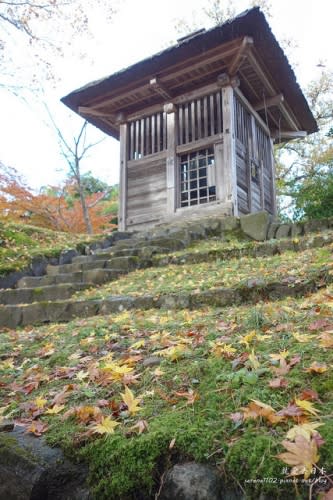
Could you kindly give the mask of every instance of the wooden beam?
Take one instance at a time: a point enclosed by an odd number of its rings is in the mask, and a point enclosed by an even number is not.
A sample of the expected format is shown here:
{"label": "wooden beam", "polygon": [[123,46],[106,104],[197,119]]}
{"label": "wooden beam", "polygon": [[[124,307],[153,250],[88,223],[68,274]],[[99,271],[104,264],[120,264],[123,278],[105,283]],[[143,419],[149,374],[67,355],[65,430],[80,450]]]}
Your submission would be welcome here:
{"label": "wooden beam", "polygon": [[127,199],[127,164],[128,134],[128,126],[126,123],[120,125],[120,167],[119,190],[119,198],[118,221],[118,226],[120,231],[126,230]]}
{"label": "wooden beam", "polygon": [[[222,62],[225,58],[233,55],[238,49],[243,39],[239,38],[231,41],[225,44],[222,51],[220,46],[199,55],[196,55],[170,67],[166,68],[164,76],[162,71],[159,77],[159,82],[169,88],[169,81],[179,76],[184,76],[189,72],[195,70],[219,60]],[[134,96],[139,92],[148,88],[149,88],[149,79],[147,83],[146,77],[136,82],[133,82],[126,87],[118,90],[117,95],[107,97],[107,96],[97,98],[89,103],[93,108],[97,110],[106,106],[112,105],[113,102],[121,98]],[[156,76],[152,75],[148,77],[149,78],[153,78]]]}
{"label": "wooden beam", "polygon": [[275,139],[279,138],[290,139],[303,138],[307,136],[307,131],[299,131],[301,130],[295,131],[288,131],[274,130],[276,131],[272,132],[272,137]]}
{"label": "wooden beam", "polygon": [[165,99],[167,100],[171,100],[172,98],[170,93],[166,87],[166,86],[161,83],[157,77],[153,77],[155,78],[150,79],[150,85],[151,87],[154,91]]}
{"label": "wooden beam", "polygon": [[276,95],[263,100],[253,105],[254,110],[258,111],[263,109],[267,109],[274,106],[279,106],[284,100],[284,96],[281,92],[280,94],[276,94]]}
{"label": "wooden beam", "polygon": [[[276,90],[269,78],[261,66],[254,54],[253,50],[249,50],[248,54],[248,58],[253,68],[271,96],[276,95]],[[300,129],[294,118],[292,117],[290,112],[288,111],[283,103],[280,103],[280,108],[281,112],[289,124],[291,128],[296,131]]]}
{"label": "wooden beam", "polygon": [[114,119],[116,115],[109,113],[97,110],[93,108],[83,106],[79,106],[78,109],[78,113],[81,114],[93,117],[98,117]]}
{"label": "wooden beam", "polygon": [[236,75],[238,70],[242,63],[244,59],[247,55],[250,48],[253,46],[254,42],[252,37],[246,36],[245,36],[242,41],[241,45],[238,50],[238,51],[228,67],[228,71],[231,76],[232,76]]}

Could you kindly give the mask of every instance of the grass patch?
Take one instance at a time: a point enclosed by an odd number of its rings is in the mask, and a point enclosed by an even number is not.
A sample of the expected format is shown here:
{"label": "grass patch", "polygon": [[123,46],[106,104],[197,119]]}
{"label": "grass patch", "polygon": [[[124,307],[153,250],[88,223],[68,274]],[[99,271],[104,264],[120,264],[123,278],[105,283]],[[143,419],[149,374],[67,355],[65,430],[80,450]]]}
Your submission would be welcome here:
{"label": "grass patch", "polygon": [[298,253],[295,259],[295,252],[286,252],[282,255],[276,255],[262,259],[244,256],[240,259],[232,259],[224,261],[219,259],[202,263],[177,265],[171,264],[164,267],[154,267],[135,271],[99,288],[76,293],[75,297],[80,300],[93,299],[102,299],[110,295],[122,295],[139,296],[143,293],[157,296],[177,292],[203,291],[221,287],[232,287],[251,282],[267,282],[277,281],[288,284],[292,284],[307,279],[311,274],[332,263],[332,252],[333,244],[323,248],[308,249]]}
{"label": "grass patch", "polygon": [[[196,311],[135,311],[75,321],[65,325],[51,325],[30,329],[3,332],[0,350],[0,366],[2,382],[0,393],[5,413],[19,422],[31,418],[37,402],[41,405],[37,419],[49,426],[44,435],[50,444],[61,446],[70,457],[87,461],[90,468],[90,480],[97,499],[153,498],[165,468],[179,461],[190,460],[213,463],[224,473],[226,481],[234,488],[244,490],[249,498],[256,499],[262,492],[273,498],[295,498],[294,485],[286,482],[285,464],[275,456],[284,450],[281,444],[287,432],[296,422],[292,418],[273,425],[261,417],[237,421],[232,416],[243,411],[253,399],[270,405],[276,412],[285,408],[306,389],[316,391],[319,397],[312,402],[319,414],[302,416],[323,424],[320,431],[326,442],[320,449],[319,466],[329,469],[333,461],[333,431],[330,416],[333,412],[332,349],[323,345],[323,334],[332,327],[333,289],[326,289],[303,299],[295,299],[222,309],[211,307]],[[104,438],[89,432],[94,418],[81,419],[73,413],[73,408],[94,408],[119,423],[114,433]],[[299,360],[284,376],[288,385],[275,389],[269,385],[279,364],[272,356],[286,351],[287,362],[299,356]],[[131,415],[121,399],[126,384],[139,400],[140,411]],[[328,369],[321,374],[305,371],[314,362],[325,363]],[[57,414],[47,414],[61,393],[66,394],[60,404],[65,407]],[[308,485],[298,484],[300,499],[308,496]],[[133,428],[140,421],[146,422],[147,428],[139,435]],[[159,365],[145,366],[145,360],[153,357],[161,361]],[[112,364],[129,370],[115,374]],[[265,477],[276,478],[269,482],[259,482]]]}
{"label": "grass patch", "polygon": [[96,240],[96,237],[90,237],[86,234],[82,235],[57,232],[50,230],[24,224],[0,222],[0,277],[12,272],[21,270],[27,267],[33,258],[41,256],[50,257],[58,256],[62,250],[74,248],[78,245],[86,244]]}

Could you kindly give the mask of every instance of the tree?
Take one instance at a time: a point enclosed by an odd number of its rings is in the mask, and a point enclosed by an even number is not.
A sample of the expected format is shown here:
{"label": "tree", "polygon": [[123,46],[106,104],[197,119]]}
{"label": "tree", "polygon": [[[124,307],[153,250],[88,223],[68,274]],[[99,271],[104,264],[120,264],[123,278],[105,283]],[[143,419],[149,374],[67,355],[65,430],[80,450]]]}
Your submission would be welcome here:
{"label": "tree", "polygon": [[[323,70],[319,78],[311,82],[305,93],[310,106],[319,126],[319,132],[312,134],[306,138],[292,141],[276,146],[277,185],[280,198],[280,213],[289,214],[293,218],[310,217],[323,211],[327,216],[329,204],[323,207],[328,193],[326,184],[321,180],[326,179],[329,183],[332,175],[333,159],[333,144],[331,131],[333,120],[333,73],[328,70]],[[306,203],[306,196],[310,197],[308,207],[305,211]],[[317,206],[317,210],[312,210],[309,206]],[[329,215],[333,215],[332,210]],[[318,208],[322,204],[322,208]]]}
{"label": "tree", "polygon": [[92,234],[93,230],[88,209],[91,208],[106,197],[107,193],[103,193],[89,205],[87,204],[85,188],[85,182],[81,166],[82,161],[87,155],[89,151],[104,139],[94,142],[88,142],[87,137],[87,132],[88,122],[85,120],[76,137],[73,137],[72,142],[68,141],[60,129],[55,122],[50,112],[48,111],[49,116],[56,132],[61,153],[67,163],[69,170],[69,174],[73,182],[74,179],[74,188],[79,197],[87,233]]}
{"label": "tree", "polygon": [[74,50],[80,58],[87,58],[87,53],[81,51],[82,41],[92,37],[89,20],[92,10],[100,12],[104,19],[111,20],[115,13],[117,0],[110,2],[106,0],[48,0],[0,0],[0,66],[1,70],[0,87],[20,95],[28,89],[37,92],[47,84],[58,81],[59,76],[55,68],[58,60],[69,56]]}
{"label": "tree", "polygon": [[[18,172],[13,168],[7,167],[0,162],[0,219],[9,220],[13,222],[25,222],[34,225],[55,230],[76,233],[86,232],[86,223],[83,216],[80,198],[73,196],[73,185],[53,186],[45,186],[38,195],[32,191]],[[101,203],[101,193],[93,193],[86,196],[86,203],[89,208],[89,219],[94,232],[109,231],[117,226],[111,221],[112,213],[108,210],[111,202]],[[109,192],[113,192],[116,188],[108,187]]]}

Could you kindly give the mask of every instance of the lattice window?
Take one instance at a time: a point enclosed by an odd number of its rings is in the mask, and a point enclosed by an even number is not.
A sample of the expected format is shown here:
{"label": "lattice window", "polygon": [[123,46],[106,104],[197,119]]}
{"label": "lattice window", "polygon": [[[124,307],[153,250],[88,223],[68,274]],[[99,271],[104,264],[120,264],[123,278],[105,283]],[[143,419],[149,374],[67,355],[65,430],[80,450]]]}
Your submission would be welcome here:
{"label": "lattice window", "polygon": [[128,159],[131,160],[140,159],[148,155],[160,152],[167,149],[166,113],[161,112],[136,120],[129,123],[128,140]]}
{"label": "lattice window", "polygon": [[216,200],[215,162],[214,155],[214,151],[213,147],[208,148],[185,154],[180,157],[180,206],[183,207],[205,203]]}
{"label": "lattice window", "polygon": [[178,145],[186,144],[203,138],[209,137],[222,132],[223,128],[222,113],[222,100],[221,91],[216,92],[216,93],[193,100],[184,104],[179,105],[178,112]]}

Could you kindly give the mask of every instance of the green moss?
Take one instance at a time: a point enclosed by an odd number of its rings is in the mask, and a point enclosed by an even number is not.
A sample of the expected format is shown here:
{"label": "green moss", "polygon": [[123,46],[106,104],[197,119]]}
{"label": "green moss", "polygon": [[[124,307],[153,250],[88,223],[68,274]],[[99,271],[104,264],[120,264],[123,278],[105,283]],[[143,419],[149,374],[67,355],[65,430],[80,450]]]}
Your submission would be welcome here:
{"label": "green moss", "polygon": [[29,462],[37,463],[35,458],[28,449],[20,446],[15,438],[10,435],[4,433],[0,433],[0,460],[2,464],[13,466],[16,464],[18,459],[20,458]]}
{"label": "green moss", "polygon": [[82,456],[89,461],[90,469],[90,475],[89,479],[92,486],[95,497],[101,500],[139,498],[146,499],[150,498],[154,489],[154,482],[158,483],[159,478],[158,469],[160,465],[162,471],[166,461],[169,433],[160,432],[154,432],[134,438],[127,439],[119,435],[112,436],[103,440],[99,440],[87,446],[82,452]]}
{"label": "green moss", "polygon": [[[248,432],[243,436],[237,439],[235,443],[231,445],[226,455],[225,464],[225,476],[231,487],[238,483],[246,492],[248,500],[256,500],[263,495],[275,500],[282,499],[288,499],[293,500],[297,497],[293,488],[287,480],[286,475],[283,471],[283,463],[274,457],[279,451],[272,436],[261,431],[260,434],[254,428],[252,432]],[[304,497],[300,498],[307,498],[304,491],[300,489],[301,494],[304,493]]]}

